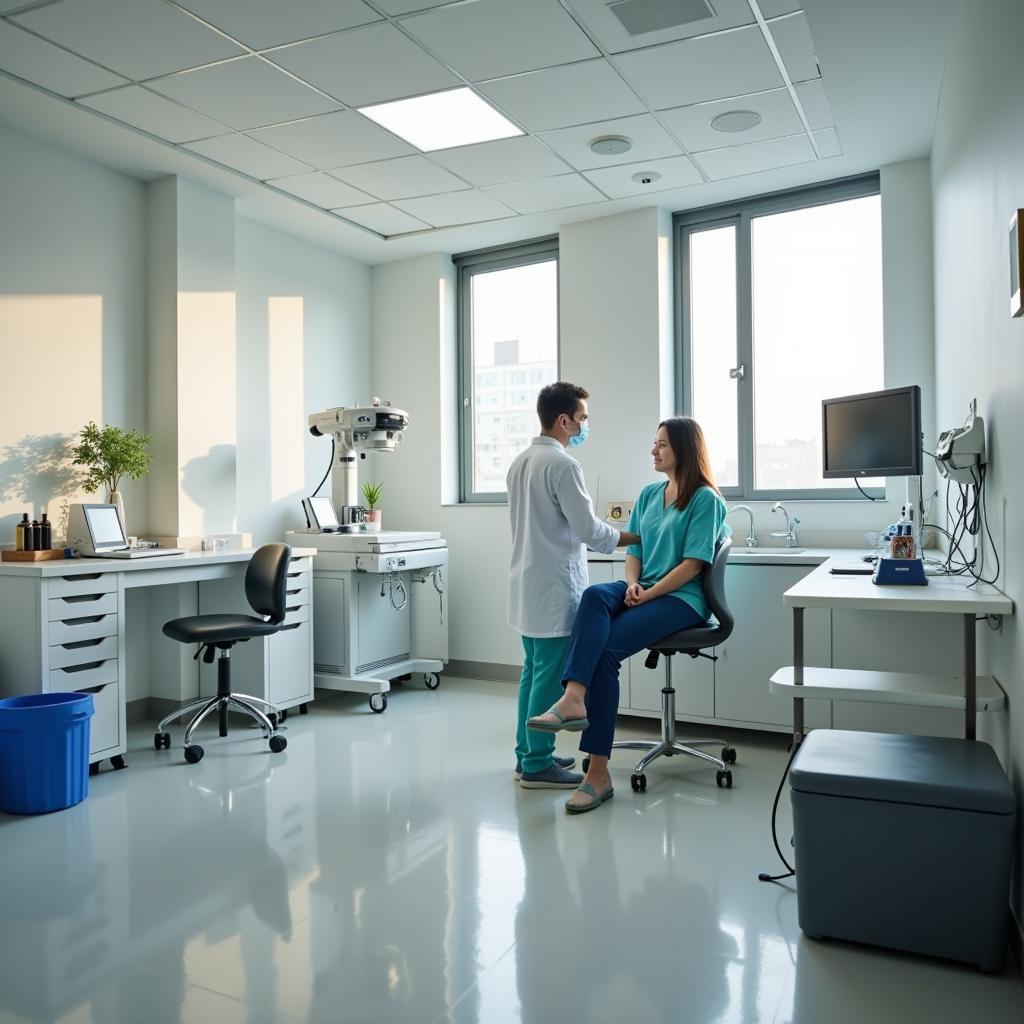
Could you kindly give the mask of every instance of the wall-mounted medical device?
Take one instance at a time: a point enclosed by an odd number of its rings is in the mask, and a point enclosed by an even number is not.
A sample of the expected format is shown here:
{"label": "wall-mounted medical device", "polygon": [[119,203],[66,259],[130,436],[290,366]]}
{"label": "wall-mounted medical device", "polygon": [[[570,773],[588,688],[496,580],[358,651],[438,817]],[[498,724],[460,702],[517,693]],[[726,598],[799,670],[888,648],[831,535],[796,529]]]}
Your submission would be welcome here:
{"label": "wall-mounted medical device", "polygon": [[982,470],[987,461],[986,454],[984,420],[976,412],[977,405],[976,400],[972,400],[970,412],[963,426],[945,431],[940,434],[935,450],[935,460],[939,473],[947,479],[964,484],[980,484]]}

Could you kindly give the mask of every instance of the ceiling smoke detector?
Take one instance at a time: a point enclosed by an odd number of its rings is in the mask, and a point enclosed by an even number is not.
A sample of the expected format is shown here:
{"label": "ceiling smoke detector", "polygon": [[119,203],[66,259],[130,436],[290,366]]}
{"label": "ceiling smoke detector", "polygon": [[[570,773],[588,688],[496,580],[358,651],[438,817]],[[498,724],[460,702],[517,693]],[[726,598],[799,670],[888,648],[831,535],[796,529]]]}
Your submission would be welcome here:
{"label": "ceiling smoke detector", "polygon": [[593,139],[589,144],[590,150],[600,156],[611,156],[620,155],[629,151],[632,147],[632,141],[627,137],[619,135],[605,135]]}
{"label": "ceiling smoke detector", "polygon": [[632,181],[638,184],[645,185],[649,185],[657,182],[661,177],[661,173],[654,171],[641,171],[632,175]]}
{"label": "ceiling smoke detector", "polygon": [[755,111],[749,110],[735,110],[721,113],[711,120],[710,127],[714,130],[724,133],[735,133],[749,130],[761,123],[762,119],[761,115]]}

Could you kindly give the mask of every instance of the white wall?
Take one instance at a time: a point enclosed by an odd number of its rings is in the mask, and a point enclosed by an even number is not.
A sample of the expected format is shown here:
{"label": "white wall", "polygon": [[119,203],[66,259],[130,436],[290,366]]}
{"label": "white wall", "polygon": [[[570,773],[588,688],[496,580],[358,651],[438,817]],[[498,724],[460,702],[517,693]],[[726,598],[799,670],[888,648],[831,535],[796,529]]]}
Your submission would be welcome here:
{"label": "white wall", "polygon": [[[68,500],[83,500],[74,483],[77,474],[60,455],[62,445],[89,421],[145,430],[145,221],[144,186],[137,181],[0,127],[0,377],[3,382],[0,404],[0,545],[13,542],[13,526],[21,511],[32,511],[32,518],[46,510],[57,523]],[[124,487],[129,527],[146,522],[146,487],[128,482]]]}
{"label": "white wall", "polygon": [[[988,0],[956,7],[938,112],[931,168],[935,243],[934,281],[935,299],[937,423],[944,428],[961,424],[974,396],[988,427],[990,523],[1004,567],[999,585],[1015,601],[1019,614],[1005,621],[1000,635],[988,634],[989,666],[1008,693],[1010,708],[1010,772],[1020,805],[1024,802],[1024,682],[1021,669],[1024,656],[1024,617],[1019,612],[1024,595],[1024,536],[1016,526],[1024,509],[1024,479],[1019,446],[1024,430],[1024,319],[1009,318],[1008,222],[1013,211],[1024,206],[1024,138],[1019,129],[1019,107],[1024,88],[1024,67],[1020,60],[1020,40],[1024,38],[1024,6],[1017,0]],[[1018,813],[1018,848],[1013,902],[1018,922],[1024,921],[1024,843],[1021,839],[1021,817]]]}
{"label": "white wall", "polygon": [[[237,503],[239,531],[252,533],[256,543],[282,539],[285,530],[305,525],[299,503],[319,482],[330,461],[330,440],[309,435],[307,414],[330,407],[370,401],[370,267],[245,218],[236,221],[237,355],[238,404]],[[370,463],[360,465],[360,481],[371,478]]]}

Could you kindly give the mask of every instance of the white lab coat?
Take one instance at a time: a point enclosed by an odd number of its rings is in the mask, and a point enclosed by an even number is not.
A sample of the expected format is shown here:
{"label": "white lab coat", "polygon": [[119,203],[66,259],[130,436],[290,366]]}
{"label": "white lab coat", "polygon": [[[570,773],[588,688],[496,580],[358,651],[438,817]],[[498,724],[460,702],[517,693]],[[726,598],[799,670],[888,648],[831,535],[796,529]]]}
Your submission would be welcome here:
{"label": "white lab coat", "polygon": [[595,517],[581,467],[555,438],[535,437],[530,447],[515,458],[506,477],[512,534],[508,624],[519,633],[534,638],[569,636],[583,591],[589,583],[585,547],[610,554],[619,543],[619,531]]}

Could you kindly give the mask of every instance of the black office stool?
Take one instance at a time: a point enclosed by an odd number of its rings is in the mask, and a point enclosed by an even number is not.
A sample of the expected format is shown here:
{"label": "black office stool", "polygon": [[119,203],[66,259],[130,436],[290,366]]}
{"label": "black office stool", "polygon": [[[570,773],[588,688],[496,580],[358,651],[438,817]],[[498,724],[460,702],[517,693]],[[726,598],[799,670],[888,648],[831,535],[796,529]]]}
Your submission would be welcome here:
{"label": "black office stool", "polygon": [[[725,571],[732,540],[725,538],[717,546],[713,562],[704,575],[704,592],[709,607],[716,621],[672,634],[650,647],[646,667],[656,668],[660,654],[666,657],[666,684],[662,690],[661,719],[662,737],[660,741],[619,741],[612,744],[613,748],[647,751],[637,764],[631,777],[631,787],[638,793],[646,790],[645,769],[660,756],[687,755],[713,764],[717,767],[716,780],[719,787],[732,788],[732,772],[727,766],[736,762],[736,750],[720,739],[676,739],[675,692],[672,683],[672,657],[682,652],[693,658],[703,657],[713,661],[718,658],[705,652],[724,642],[733,632],[734,619],[725,599]],[[718,744],[721,748],[721,757],[716,757],[695,747]]]}
{"label": "black office stool", "polygon": [[[241,614],[218,614],[191,616],[168,621],[162,632],[171,639],[184,643],[199,643],[195,658],[202,654],[206,664],[211,664],[218,649],[218,689],[215,697],[194,702],[161,720],[154,736],[154,744],[157,750],[170,748],[170,735],[165,730],[168,723],[196,712],[184,734],[184,754],[188,763],[196,763],[203,758],[203,747],[191,743],[193,732],[215,708],[219,713],[219,733],[222,738],[228,734],[228,710],[244,713],[257,721],[273,753],[283,751],[287,745],[287,739],[277,732],[277,723],[281,721],[281,714],[275,705],[256,697],[230,692],[230,650],[237,643],[276,633],[284,622],[286,610],[286,586],[291,550],[287,544],[274,543],[262,546],[253,555],[246,570],[245,591],[247,600],[259,617]],[[253,704],[263,705],[274,717],[273,721]]]}

